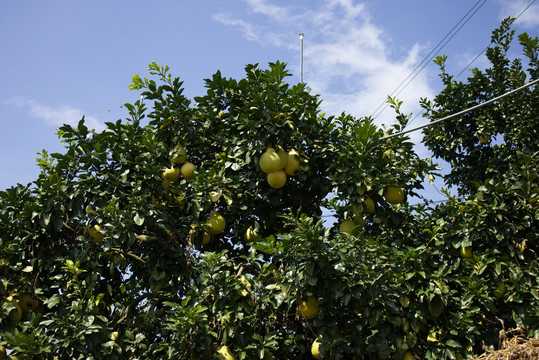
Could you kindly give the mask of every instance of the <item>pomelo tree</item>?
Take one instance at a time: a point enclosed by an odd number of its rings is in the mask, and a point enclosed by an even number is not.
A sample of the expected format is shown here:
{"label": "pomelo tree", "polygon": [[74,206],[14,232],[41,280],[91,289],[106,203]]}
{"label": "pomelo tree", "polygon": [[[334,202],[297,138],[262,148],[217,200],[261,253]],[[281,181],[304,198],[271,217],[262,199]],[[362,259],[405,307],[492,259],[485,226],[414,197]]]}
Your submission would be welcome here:
{"label": "pomelo tree", "polygon": [[[523,326],[530,336],[537,333],[537,176],[537,138],[529,133],[537,130],[537,90],[529,90],[511,99],[486,143],[479,142],[474,126],[481,115],[469,116],[457,136],[441,125],[427,129],[425,142],[436,156],[453,163],[463,178],[447,177],[448,184],[459,186],[460,193],[437,207],[419,195],[425,179],[436,172],[436,164],[417,155],[409,138],[403,135],[380,142],[380,137],[403,130],[409,119],[395,99],[388,100],[397,115],[394,126],[377,128],[370,118],[347,115],[327,116],[319,111],[321,100],[303,84],[288,85],[285,64],[276,61],[264,69],[248,64],[243,80],[227,79],[218,72],[206,81],[207,93],[190,101],[183,94],[182,82],[169,73],[169,67],[150,64],[148,78],[135,76],[130,88],[141,93],[145,100],[125,105],[130,117],[110,124],[100,134],[88,129],[82,120],[76,127],[64,126],[57,132],[66,149],[64,154],[42,154],[38,162],[42,172],[33,183],[0,191],[1,344],[16,358],[99,359],[272,359],[322,359],[452,358],[480,352],[483,344],[498,345],[493,335],[503,327]],[[431,102],[423,101],[429,118],[435,119],[484,99],[477,94],[496,94],[537,75],[537,39],[520,36],[531,69],[523,71],[518,60],[503,66],[511,32],[506,23],[494,33],[490,57],[494,67],[484,74],[476,70],[466,85],[442,73],[447,88]],[[495,136],[506,139],[502,154],[484,169],[469,163],[482,155],[465,158],[469,151],[442,153],[452,141],[468,141],[479,154],[492,148]],[[461,246],[468,246],[473,255],[461,258]],[[513,122],[526,126],[527,131],[515,131]],[[510,77],[515,83],[502,86]]]}
{"label": "pomelo tree", "polygon": [[[449,311],[435,331],[439,339],[454,339],[461,348],[478,353],[481,345],[496,346],[502,330],[520,328],[532,338],[539,335],[538,237],[539,221],[539,107],[537,86],[532,86],[490,105],[457,118],[425,129],[424,142],[438,158],[443,159],[452,166],[445,178],[446,184],[456,187],[458,195],[448,197],[448,201],[436,207],[429,215],[433,228],[433,248],[439,256],[438,268],[443,274],[447,287],[442,299]],[[444,90],[432,101],[423,101],[428,118],[435,120],[501,95],[539,78],[539,40],[524,33],[517,36],[524,58],[509,58],[515,33],[511,26],[513,19],[508,18],[492,33],[492,43],[485,53],[492,66],[483,71],[474,68],[466,82],[460,82],[445,71],[445,57],[436,58],[436,62],[440,67]]]}

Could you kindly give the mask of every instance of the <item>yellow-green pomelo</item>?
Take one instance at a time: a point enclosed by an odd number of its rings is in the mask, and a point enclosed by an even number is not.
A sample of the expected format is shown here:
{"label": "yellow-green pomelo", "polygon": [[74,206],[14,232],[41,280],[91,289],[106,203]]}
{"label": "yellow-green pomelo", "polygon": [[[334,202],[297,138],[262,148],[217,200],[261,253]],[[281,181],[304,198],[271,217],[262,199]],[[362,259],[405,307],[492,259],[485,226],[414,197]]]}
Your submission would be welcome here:
{"label": "yellow-green pomelo", "polygon": [[281,164],[281,158],[274,148],[269,148],[261,155],[259,162],[260,169],[267,174],[275,172],[282,169]]}
{"label": "yellow-green pomelo", "polygon": [[404,355],[403,360],[415,360],[415,358],[412,353],[408,352],[407,351]]}
{"label": "yellow-green pomelo", "polygon": [[226,222],[223,216],[219,214],[216,212],[212,212],[206,224],[208,229],[211,234],[218,234],[223,232],[226,226]]}
{"label": "yellow-green pomelo", "polygon": [[205,231],[204,231],[202,235],[202,245],[206,245],[210,242],[211,238],[211,234]]}
{"label": "yellow-green pomelo", "polygon": [[[164,190],[168,192],[172,192],[174,194],[178,194],[180,193],[180,189],[176,187],[174,187],[172,183],[170,181],[164,180],[162,182],[162,186]],[[155,204],[152,202],[153,205],[158,204],[156,200]]]}
{"label": "yellow-green pomelo", "polygon": [[177,164],[181,164],[185,162],[187,158],[187,154],[185,148],[181,145],[176,145],[172,151],[171,152],[171,157],[170,159],[171,163]]}
{"label": "yellow-green pomelo", "polygon": [[94,206],[90,204],[85,207],[85,212],[88,214],[95,214],[96,212],[96,210]]}
{"label": "yellow-green pomelo", "polygon": [[364,227],[365,223],[365,222],[364,218],[360,215],[356,215],[355,217],[354,215],[353,222],[354,222],[356,226]]}
{"label": "yellow-green pomelo", "polygon": [[356,226],[355,222],[353,220],[349,219],[345,220],[339,225],[339,233],[345,233],[352,234],[354,229]]}
{"label": "yellow-green pomelo", "polygon": [[430,301],[429,300],[428,307],[429,312],[434,318],[438,318],[441,315],[445,308],[445,306],[441,298],[437,296]]}
{"label": "yellow-green pomelo", "polygon": [[170,191],[171,189],[171,182],[166,180],[163,180],[162,182],[162,186],[165,191]]}
{"label": "yellow-green pomelo", "polygon": [[101,233],[101,228],[99,225],[95,225],[91,227],[90,228],[88,231],[90,235],[93,239],[93,243],[97,244],[101,242],[103,239],[105,234]]}
{"label": "yellow-green pomelo", "polygon": [[366,210],[367,213],[369,214],[373,213],[375,208],[375,204],[373,200],[369,197],[367,197],[363,202],[365,206]]}
{"label": "yellow-green pomelo", "polygon": [[18,302],[20,306],[23,313],[27,313],[31,311],[31,310],[35,312],[37,311],[38,305],[38,299],[33,297],[30,293],[21,293],[18,298],[20,298]]}
{"label": "yellow-green pomelo", "polygon": [[506,287],[504,283],[502,281],[498,281],[496,285],[497,285],[497,289],[493,292],[494,296],[498,299],[501,299],[504,295],[506,291]]}
{"label": "yellow-green pomelo", "polygon": [[284,169],[287,163],[288,159],[288,155],[286,151],[281,147],[279,147],[277,151],[277,153],[279,156],[281,162],[280,164],[280,168],[283,169]]}
{"label": "yellow-green pomelo", "polygon": [[312,319],[316,317],[318,315],[319,309],[317,298],[313,296],[309,296],[306,300],[304,299],[299,299],[297,307],[297,311],[299,315],[305,319]]}
{"label": "yellow-green pomelo", "polygon": [[312,344],[311,348],[311,352],[312,356],[316,359],[319,359],[319,348],[320,344],[319,340],[322,336],[320,335]]}
{"label": "yellow-green pomelo", "polygon": [[462,258],[473,258],[472,247],[470,246],[461,246],[460,249],[460,253]]}
{"label": "yellow-green pomelo", "polygon": [[478,136],[478,138],[481,144],[485,144],[490,140],[490,136],[488,135],[480,135],[482,136]]}
{"label": "yellow-green pomelo", "polygon": [[244,237],[245,242],[248,243],[254,241],[258,241],[261,237],[261,236],[253,227],[249,227],[246,231]]}
{"label": "yellow-green pomelo", "polygon": [[267,181],[270,186],[271,187],[276,189],[281,188],[286,184],[287,176],[284,170],[281,169],[274,172],[271,172],[267,174]]}
{"label": "yellow-green pomelo", "polygon": [[17,301],[18,300],[13,299],[9,301],[4,303],[2,307],[4,307],[9,304],[13,305],[15,308],[10,311],[10,313],[12,317],[15,324],[17,324],[21,321],[23,314],[21,307]]}
{"label": "yellow-green pomelo", "polygon": [[196,169],[195,165],[189,162],[184,162],[184,163],[181,167],[181,174],[183,178],[187,180],[191,180],[194,178]]}
{"label": "yellow-green pomelo", "polygon": [[231,350],[226,345],[220,347],[217,352],[216,357],[221,360],[233,360],[235,359]]}
{"label": "yellow-green pomelo", "polygon": [[172,182],[177,181],[180,175],[180,170],[179,168],[171,167],[172,168],[167,168],[162,174],[162,176],[165,181]]}
{"label": "yellow-green pomelo", "polygon": [[386,200],[387,201],[391,204],[398,204],[403,202],[405,196],[404,193],[403,189],[397,186],[389,186],[385,189],[384,193],[384,196]]}
{"label": "yellow-green pomelo", "polygon": [[292,176],[298,175],[301,171],[300,165],[300,161],[297,157],[299,154],[294,150],[290,150],[288,154],[288,159],[286,165],[284,169],[287,175]]}
{"label": "yellow-green pomelo", "polygon": [[358,194],[359,196],[360,194],[360,196],[364,194],[366,190],[366,187],[363,185],[358,185],[356,186],[356,190]]}

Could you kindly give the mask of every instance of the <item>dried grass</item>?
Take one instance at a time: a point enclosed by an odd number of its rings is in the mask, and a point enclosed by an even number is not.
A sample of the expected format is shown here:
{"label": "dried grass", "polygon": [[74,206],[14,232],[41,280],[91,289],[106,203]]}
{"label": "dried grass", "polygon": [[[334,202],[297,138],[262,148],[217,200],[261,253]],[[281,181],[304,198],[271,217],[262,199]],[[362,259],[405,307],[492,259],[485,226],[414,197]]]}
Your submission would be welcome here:
{"label": "dried grass", "polygon": [[499,350],[489,350],[480,356],[473,359],[478,360],[539,360],[539,339],[530,339],[526,338],[524,331],[519,328],[511,330],[507,331],[501,330],[499,335],[500,341]]}

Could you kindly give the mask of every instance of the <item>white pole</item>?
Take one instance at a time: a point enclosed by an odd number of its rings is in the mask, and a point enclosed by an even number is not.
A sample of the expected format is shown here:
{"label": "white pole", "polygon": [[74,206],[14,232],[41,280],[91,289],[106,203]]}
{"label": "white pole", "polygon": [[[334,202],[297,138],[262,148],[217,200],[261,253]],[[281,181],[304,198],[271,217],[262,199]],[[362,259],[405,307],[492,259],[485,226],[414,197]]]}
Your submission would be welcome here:
{"label": "white pole", "polygon": [[303,83],[303,43],[304,33],[300,33],[299,36],[300,34],[300,83]]}

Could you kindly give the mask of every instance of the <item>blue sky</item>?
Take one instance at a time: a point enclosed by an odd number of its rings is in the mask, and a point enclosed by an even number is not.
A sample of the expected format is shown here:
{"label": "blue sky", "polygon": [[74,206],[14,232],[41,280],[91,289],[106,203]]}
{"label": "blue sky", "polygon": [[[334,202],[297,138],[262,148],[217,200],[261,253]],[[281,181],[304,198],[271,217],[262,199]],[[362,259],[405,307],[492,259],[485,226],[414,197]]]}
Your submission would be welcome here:
{"label": "blue sky", "polygon": [[[258,63],[262,66],[277,60],[286,62],[294,75],[288,81],[299,82],[299,33],[304,32],[304,80],[323,100],[323,110],[329,114],[345,112],[358,116],[371,115],[379,106],[477,2],[462,0],[443,1],[421,0],[410,1],[390,0],[355,1],[351,0],[242,0],[164,1],[117,0],[113,1],[27,0],[28,1],[0,1],[0,73],[2,82],[0,96],[0,189],[31,181],[37,177],[39,170],[35,164],[36,154],[44,149],[50,152],[64,151],[55,134],[56,128],[64,123],[76,124],[84,114],[90,127],[102,130],[104,122],[127,117],[123,103],[137,101],[138,94],[127,89],[134,74],[147,75],[147,64],[154,62],[170,66],[173,73],[184,80],[185,94],[191,98],[205,93],[203,80],[219,70],[227,77],[243,78],[245,64]],[[477,11],[439,53],[448,55],[448,72],[459,73],[488,45],[491,33],[506,15],[517,15],[533,0],[483,0],[475,7]],[[417,114],[419,97],[433,97],[440,88],[437,69],[430,61],[420,74],[397,96],[404,101],[406,111]],[[539,4],[534,3],[519,19],[516,30],[536,37],[539,32]],[[379,123],[392,123],[392,112],[387,109],[375,120]],[[481,56],[473,65],[480,67],[486,63]],[[425,121],[418,117],[414,125]]]}

